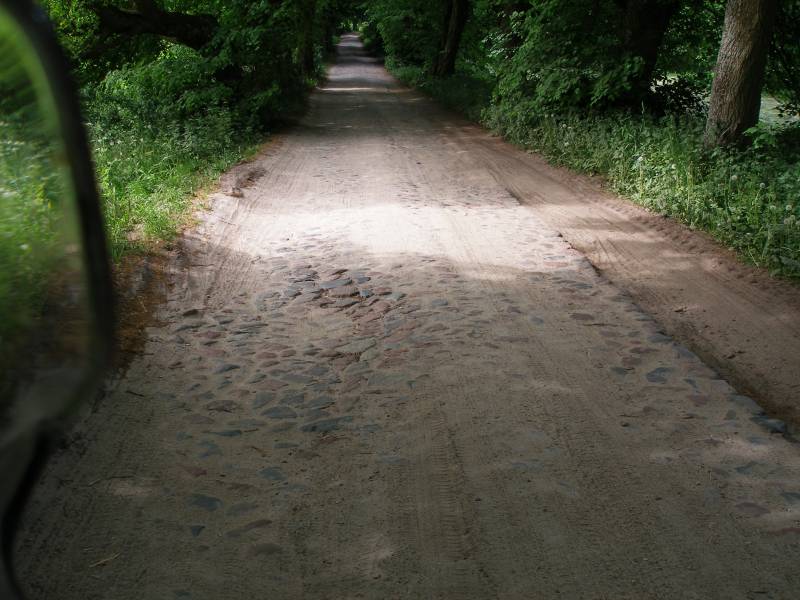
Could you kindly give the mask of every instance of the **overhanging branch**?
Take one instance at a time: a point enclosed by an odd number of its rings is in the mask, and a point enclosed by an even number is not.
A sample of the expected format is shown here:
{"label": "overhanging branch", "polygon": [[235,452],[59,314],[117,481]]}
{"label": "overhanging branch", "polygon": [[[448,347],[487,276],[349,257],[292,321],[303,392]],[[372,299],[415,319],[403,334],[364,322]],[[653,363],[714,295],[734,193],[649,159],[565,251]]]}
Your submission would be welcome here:
{"label": "overhanging branch", "polygon": [[202,48],[213,38],[218,26],[217,20],[211,15],[195,15],[165,11],[151,0],[137,0],[134,3],[137,10],[131,11],[108,5],[98,5],[93,8],[100,21],[100,28],[102,33],[130,36],[150,34],[169,39],[196,49]]}

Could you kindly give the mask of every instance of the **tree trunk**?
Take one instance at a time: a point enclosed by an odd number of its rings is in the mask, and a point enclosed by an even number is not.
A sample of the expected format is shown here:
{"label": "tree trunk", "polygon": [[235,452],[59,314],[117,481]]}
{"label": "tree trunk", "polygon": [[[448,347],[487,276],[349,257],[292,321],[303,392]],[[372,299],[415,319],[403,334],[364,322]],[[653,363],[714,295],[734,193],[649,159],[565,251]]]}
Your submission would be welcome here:
{"label": "tree trunk", "polygon": [[300,13],[303,21],[301,45],[301,67],[304,73],[308,77],[312,77],[315,73],[316,68],[315,53],[315,40],[316,6],[316,0],[304,0]]}
{"label": "tree trunk", "polygon": [[202,48],[213,38],[218,26],[216,19],[210,15],[177,13],[163,10],[152,0],[135,0],[136,11],[125,10],[109,5],[100,5],[94,9],[100,21],[100,33],[105,34],[115,34],[129,36],[149,34],[170,39],[196,49]]}
{"label": "tree trunk", "polygon": [[681,3],[677,0],[627,0],[622,3],[623,15],[623,47],[627,55],[639,58],[642,62],[630,96],[630,104],[639,104],[646,98],[649,93],[660,49],[666,32],[673,17],[678,11]]}
{"label": "tree trunk", "polygon": [[439,77],[452,75],[455,69],[455,64],[462,36],[467,20],[469,5],[468,0],[450,0],[447,9],[444,30],[439,52],[432,68],[432,75]]}
{"label": "tree trunk", "polygon": [[767,55],[777,10],[777,0],[728,0],[721,43],[713,81],[704,143],[707,148],[743,143],[745,131],[758,123]]}

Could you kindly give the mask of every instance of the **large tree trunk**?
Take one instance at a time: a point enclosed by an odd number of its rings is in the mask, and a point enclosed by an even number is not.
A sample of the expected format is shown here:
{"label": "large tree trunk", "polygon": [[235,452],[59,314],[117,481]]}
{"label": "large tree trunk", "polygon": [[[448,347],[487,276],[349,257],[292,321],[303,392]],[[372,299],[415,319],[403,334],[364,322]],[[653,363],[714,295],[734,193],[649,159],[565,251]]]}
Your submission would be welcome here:
{"label": "large tree trunk", "polygon": [[432,74],[439,77],[453,74],[461,39],[467,20],[469,5],[468,0],[450,0],[447,9],[444,30],[439,52],[432,68]]}
{"label": "large tree trunk", "polygon": [[649,93],[661,45],[670,23],[680,6],[680,0],[625,0],[620,2],[623,13],[623,48],[627,55],[639,58],[642,62],[629,99],[632,105],[643,101]]}
{"label": "large tree trunk", "polygon": [[758,122],[767,55],[777,10],[777,0],[728,0],[726,9],[723,33],[713,82],[704,142],[706,147],[743,143],[744,132]]}
{"label": "large tree trunk", "polygon": [[134,0],[135,11],[125,10],[109,5],[97,5],[94,10],[100,19],[100,34],[115,34],[129,36],[149,34],[170,39],[196,49],[202,48],[213,38],[218,26],[216,19],[209,15],[177,13],[164,10],[152,0]]}
{"label": "large tree trunk", "polygon": [[313,76],[316,68],[315,51],[315,41],[316,5],[316,0],[304,0],[300,12],[303,23],[301,34],[301,66],[306,76]]}

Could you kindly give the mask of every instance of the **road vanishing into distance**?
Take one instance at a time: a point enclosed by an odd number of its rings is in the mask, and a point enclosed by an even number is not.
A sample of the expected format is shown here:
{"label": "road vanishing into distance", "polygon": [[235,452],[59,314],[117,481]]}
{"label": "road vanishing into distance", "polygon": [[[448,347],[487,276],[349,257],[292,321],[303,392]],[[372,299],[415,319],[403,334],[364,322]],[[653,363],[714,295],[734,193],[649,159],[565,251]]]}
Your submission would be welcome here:
{"label": "road vanishing into distance", "polygon": [[[768,599],[800,598],[800,450],[749,397],[663,330],[655,319],[560,235],[541,210],[505,182],[524,153],[510,147],[494,152],[489,134],[452,116],[419,93],[402,86],[350,36],[344,36],[326,82],[312,94],[306,118],[229,174],[171,260],[168,293],[138,355],[87,413],[35,491],[18,547],[18,567],[32,598],[60,600],[158,600],[414,598]],[[551,177],[541,177],[541,194],[555,185]]]}

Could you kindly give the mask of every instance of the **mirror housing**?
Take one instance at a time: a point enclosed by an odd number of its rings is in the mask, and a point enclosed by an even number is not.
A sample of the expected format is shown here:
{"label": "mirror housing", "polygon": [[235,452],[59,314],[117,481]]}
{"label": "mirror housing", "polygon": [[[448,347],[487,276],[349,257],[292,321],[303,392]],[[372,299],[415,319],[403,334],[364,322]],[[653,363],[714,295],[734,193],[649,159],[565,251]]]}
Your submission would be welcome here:
{"label": "mirror housing", "polygon": [[[109,364],[113,349],[114,309],[112,284],[100,204],[87,137],[80,114],[77,94],[69,74],[71,70],[45,13],[29,0],[0,0],[0,19],[6,27],[0,31],[11,31],[15,39],[22,40],[28,64],[33,66],[37,101],[46,103],[51,109],[52,132],[64,151],[59,155],[73,206],[67,207],[73,220],[77,245],[74,252],[82,274],[82,303],[87,319],[81,321],[86,344],[81,349],[86,354],[79,369],[48,368],[37,373],[25,385],[1,387],[0,392],[14,397],[1,398],[0,406],[14,405],[15,410],[0,425],[0,508],[3,563],[0,572],[0,598],[22,598],[10,567],[14,538],[22,510],[67,413],[91,393]],[[57,320],[51,326],[60,326]]]}

